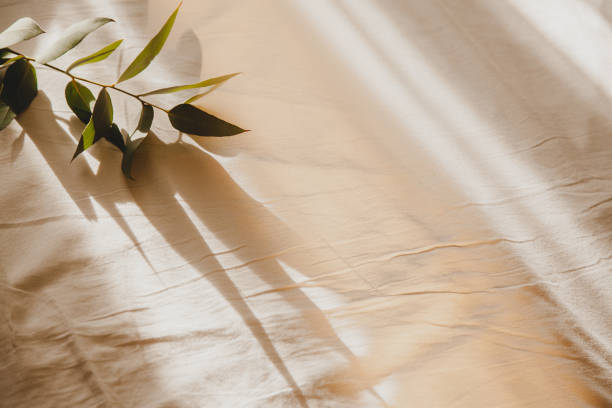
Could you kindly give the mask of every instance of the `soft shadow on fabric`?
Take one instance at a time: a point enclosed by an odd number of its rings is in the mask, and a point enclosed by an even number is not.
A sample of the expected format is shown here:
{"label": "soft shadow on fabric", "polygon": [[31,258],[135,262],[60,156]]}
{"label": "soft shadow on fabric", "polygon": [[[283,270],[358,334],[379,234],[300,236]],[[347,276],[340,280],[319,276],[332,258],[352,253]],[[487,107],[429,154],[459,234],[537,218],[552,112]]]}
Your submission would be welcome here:
{"label": "soft shadow on fabric", "polygon": [[[232,278],[230,272],[215,259],[215,255],[192,221],[177,197],[187,204],[205,226],[228,248],[237,248],[235,254],[242,263],[235,268],[247,267],[271,287],[288,287],[296,284],[278,262],[284,250],[300,243],[300,239],[279,219],[241,189],[222,166],[210,155],[195,146],[180,142],[165,144],[152,132],[139,151],[134,168],[135,181],[126,181],[131,197],[151,224],[182,258],[191,263],[216,289],[239,315],[268,358],[291,389],[300,406],[308,407],[307,398],[285,364],[281,355]],[[40,90],[33,110],[26,112],[17,119],[24,132],[41,153],[49,167],[85,218],[95,222],[97,216],[92,204],[94,201],[108,213],[132,242],[151,269],[156,271],[138,240],[138,232],[131,228],[119,211],[119,204],[126,201],[126,195],[105,193],[117,189],[117,180],[125,180],[119,168],[121,153],[103,139],[86,152],[101,162],[95,174],[81,156],[70,165],[70,158],[75,148],[82,125],[77,119],[68,121],[69,134],[60,126],[47,96]],[[301,289],[297,287],[289,291],[283,290],[276,292],[293,308],[301,311],[301,322],[325,344],[340,352],[351,367],[357,368],[359,364],[353,354],[337,336],[326,317]],[[310,389],[307,393],[314,394],[330,391]],[[377,393],[370,388],[370,393],[384,405]],[[259,258],[254,258],[255,254],[266,254]],[[356,394],[364,389],[353,389]]]}

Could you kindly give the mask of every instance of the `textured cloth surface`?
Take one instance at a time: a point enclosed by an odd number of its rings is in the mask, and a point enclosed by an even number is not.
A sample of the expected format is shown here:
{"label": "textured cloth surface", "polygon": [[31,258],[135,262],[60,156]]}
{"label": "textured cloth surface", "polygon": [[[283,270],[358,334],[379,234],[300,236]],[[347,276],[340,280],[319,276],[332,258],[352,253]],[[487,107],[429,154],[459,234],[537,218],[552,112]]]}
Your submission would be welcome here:
{"label": "textured cloth surface", "polygon": [[[240,75],[196,103],[206,110],[251,131],[231,138],[201,138],[178,134],[159,110],[151,134],[136,156],[131,182],[120,173],[121,153],[103,140],[70,164],[82,126],[69,110],[63,96],[68,77],[44,67],[37,69],[40,91],[30,108],[0,134],[0,407],[612,407],[612,89],[612,2],[605,0],[429,0],[262,1],[185,0],[165,49],[145,72],[121,86],[138,92],[240,71]],[[119,38],[127,40],[107,61],[74,69],[81,76],[112,84],[176,6],[170,1],[6,0],[0,3],[2,28],[23,16],[33,16],[49,34],[14,47],[35,57],[68,24],[94,15],[115,18],[54,63],[62,67]],[[117,123],[131,133],[138,120],[139,103],[111,90]],[[150,101],[170,108],[192,94],[152,96]]]}

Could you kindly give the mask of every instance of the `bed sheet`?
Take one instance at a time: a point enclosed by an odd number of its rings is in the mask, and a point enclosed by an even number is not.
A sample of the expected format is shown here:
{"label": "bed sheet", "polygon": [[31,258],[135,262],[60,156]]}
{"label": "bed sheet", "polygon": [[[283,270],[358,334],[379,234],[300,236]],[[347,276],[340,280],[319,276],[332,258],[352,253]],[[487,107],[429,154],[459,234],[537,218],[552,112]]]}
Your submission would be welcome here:
{"label": "bed sheet", "polygon": [[[62,99],[67,78],[44,67],[38,68],[39,96],[0,136],[0,407],[612,407],[612,103],[612,2],[605,0],[429,0],[312,0],[262,1],[185,0],[167,45],[147,71],[124,84],[126,89],[138,92],[234,72],[242,73],[196,103],[203,109],[252,131],[229,138],[202,138],[178,134],[159,110],[151,133],[134,159],[134,181],[122,177],[119,151],[102,141],[70,163],[82,127]],[[66,24],[94,15],[115,18],[56,63],[61,67],[114,40],[125,37],[122,47],[105,62],[79,67],[79,75],[111,84],[177,5],[171,1],[7,0],[0,3],[0,24],[5,27],[21,16],[32,16],[49,33],[15,48],[36,56]],[[117,123],[130,132],[137,124],[139,104],[111,90]],[[152,102],[169,107],[186,98],[189,93],[151,97]]]}

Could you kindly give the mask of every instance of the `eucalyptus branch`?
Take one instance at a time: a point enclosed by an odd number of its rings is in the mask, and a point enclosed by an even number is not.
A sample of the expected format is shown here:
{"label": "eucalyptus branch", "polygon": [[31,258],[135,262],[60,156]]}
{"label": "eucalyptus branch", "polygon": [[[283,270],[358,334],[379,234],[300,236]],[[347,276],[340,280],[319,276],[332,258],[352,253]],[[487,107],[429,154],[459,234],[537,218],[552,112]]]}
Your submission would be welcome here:
{"label": "eucalyptus branch", "polygon": [[[31,61],[70,77],[65,89],[66,103],[75,114],[85,125],[72,160],[101,139],[105,139],[117,147],[123,154],[122,170],[127,177],[131,178],[131,166],[135,152],[148,135],[154,116],[153,107],[167,114],[172,126],[179,131],[199,136],[229,136],[241,133],[246,130],[218,118],[191,104],[219,86],[238,73],[225,75],[190,84],[173,86],[144,92],[137,94],[118,87],[118,83],[131,79],[146,69],[162,48],[172,28],[181,4],[179,4],[160,30],[141,51],[113,84],[106,84],[71,73],[71,69],[88,64],[103,61],[119,47],[123,40],[118,40],[89,55],[74,61],[66,70],[49,63],[78,45],[89,33],[114,20],[103,17],[85,19],[68,27],[50,47],[39,57],[33,58],[12,50],[11,46],[44,33],[38,24],[29,17],[19,19],[0,34],[0,69],[7,69],[0,85],[0,130],[8,126],[15,117],[27,109],[37,94],[38,87],[36,71]],[[113,119],[113,106],[107,89],[112,89],[136,99],[143,104],[137,128],[128,136],[124,136]],[[210,88],[203,93],[197,94],[171,109],[167,109],[144,100],[144,96],[169,93],[198,88]],[[83,83],[102,87],[96,98]]]}
{"label": "eucalyptus branch", "polygon": [[[64,74],[72,78],[72,80],[77,80],[95,85],[101,87],[105,88],[109,88],[127,95],[136,99],[142,103],[149,105],[162,111],[168,114],[169,110],[144,100],[138,95],[129,92],[116,86],[116,84],[107,85],[100,83],[81,77],[74,75],[69,72],[58,67],[52,65],[48,63],[41,64],[42,65]],[[25,56],[23,57],[36,62],[38,62],[34,59],[31,59]],[[15,51],[11,51],[15,53]]]}

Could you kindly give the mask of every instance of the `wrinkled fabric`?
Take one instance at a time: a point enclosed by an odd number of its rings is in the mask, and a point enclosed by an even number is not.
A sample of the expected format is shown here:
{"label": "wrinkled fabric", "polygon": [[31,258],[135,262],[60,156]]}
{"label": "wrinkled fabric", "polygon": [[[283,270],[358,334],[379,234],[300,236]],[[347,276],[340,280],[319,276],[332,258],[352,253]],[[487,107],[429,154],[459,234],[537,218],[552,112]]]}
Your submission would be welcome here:
{"label": "wrinkled fabric", "polygon": [[[82,127],[63,99],[68,77],[44,67],[38,68],[39,93],[29,109],[0,134],[0,407],[612,407],[612,80],[612,4],[604,0],[271,1],[185,0],[165,48],[145,72],[119,86],[137,93],[235,72],[242,73],[194,104],[251,132],[227,138],[204,138],[179,134],[158,109],[150,135],[135,156],[132,182],[121,174],[121,152],[103,140],[70,163]],[[31,15],[49,33],[13,48],[36,57],[66,25],[94,15],[115,18],[53,64],[62,67],[120,38],[126,41],[107,61],[75,68],[74,74],[112,84],[177,5],[167,1],[26,1],[0,3],[0,26]],[[140,103],[111,90],[116,122],[130,134],[138,122]],[[195,92],[151,96],[148,101],[170,108]]]}

